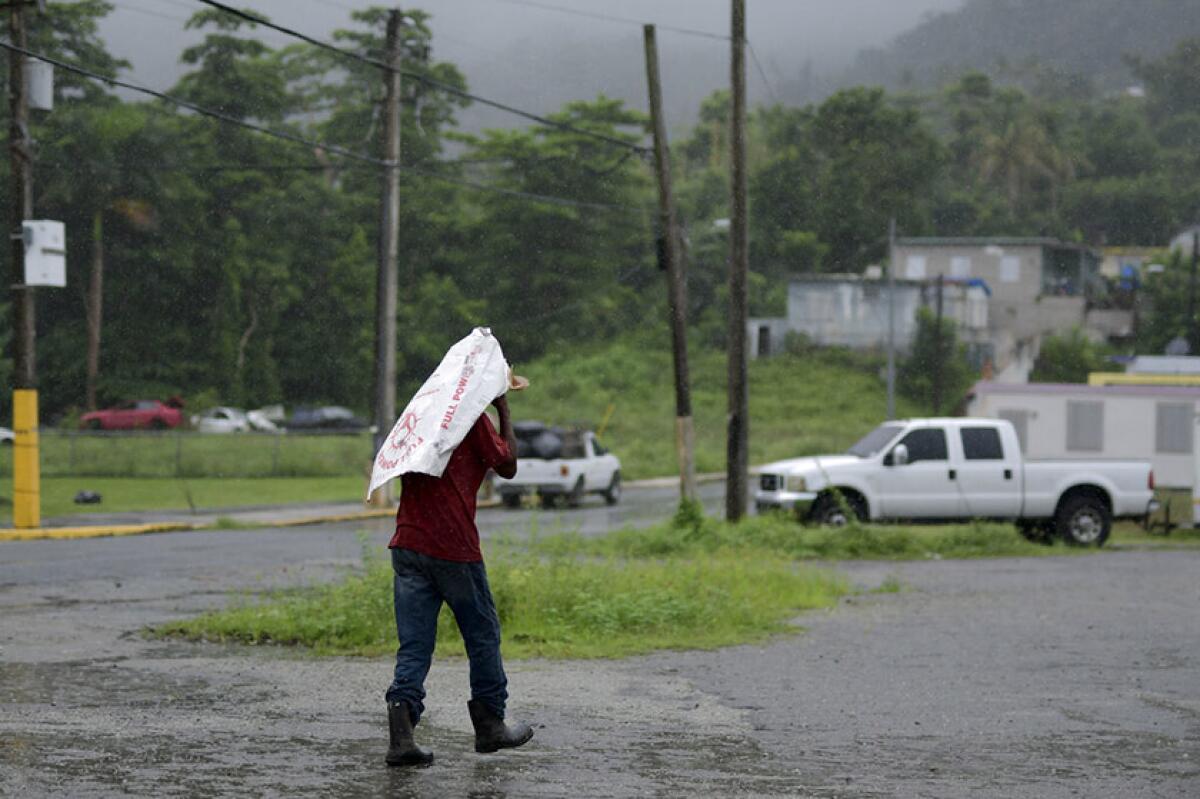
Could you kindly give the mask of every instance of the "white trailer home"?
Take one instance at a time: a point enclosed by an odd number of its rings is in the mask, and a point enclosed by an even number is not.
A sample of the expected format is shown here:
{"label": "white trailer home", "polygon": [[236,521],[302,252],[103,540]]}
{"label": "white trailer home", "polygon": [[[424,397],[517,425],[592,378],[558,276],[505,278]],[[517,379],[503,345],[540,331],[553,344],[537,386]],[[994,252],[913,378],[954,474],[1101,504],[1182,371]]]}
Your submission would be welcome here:
{"label": "white trailer home", "polygon": [[1192,488],[1195,471],[1193,449],[1196,416],[1200,403],[1200,386],[1126,385],[1093,386],[1080,384],[1005,384],[982,381],[973,388],[966,405],[967,416],[1008,419],[1015,425],[1022,449],[1027,459],[1087,458],[1106,459],[1143,459],[1151,462],[1158,487]]}

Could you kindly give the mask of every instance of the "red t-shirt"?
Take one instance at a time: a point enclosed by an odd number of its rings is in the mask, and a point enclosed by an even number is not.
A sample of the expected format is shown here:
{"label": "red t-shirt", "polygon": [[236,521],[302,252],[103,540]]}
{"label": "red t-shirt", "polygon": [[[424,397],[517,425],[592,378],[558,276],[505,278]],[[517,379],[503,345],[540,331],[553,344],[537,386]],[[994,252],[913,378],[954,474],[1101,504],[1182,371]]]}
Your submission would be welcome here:
{"label": "red t-shirt", "polygon": [[402,488],[396,523],[396,531],[388,546],[413,550],[435,558],[460,562],[475,562],[483,560],[475,520],[477,492],[488,470],[509,459],[510,452],[506,441],[499,436],[487,414],[482,414],[452,455],[441,478],[413,472],[402,475]]}

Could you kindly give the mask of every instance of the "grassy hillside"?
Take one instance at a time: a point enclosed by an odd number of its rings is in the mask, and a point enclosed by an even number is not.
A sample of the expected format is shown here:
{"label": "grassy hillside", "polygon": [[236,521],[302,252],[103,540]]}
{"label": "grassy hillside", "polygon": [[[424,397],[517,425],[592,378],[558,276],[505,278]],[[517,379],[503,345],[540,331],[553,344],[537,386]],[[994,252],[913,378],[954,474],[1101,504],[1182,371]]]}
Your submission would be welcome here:
{"label": "grassy hillside", "polygon": [[[628,338],[620,342],[548,356],[528,364],[517,364],[518,371],[532,379],[531,389],[509,401],[515,417],[561,424],[580,423],[598,427],[612,405],[612,413],[601,440],[621,458],[626,479],[677,474],[674,450],[674,398],[672,362],[667,346]],[[819,350],[750,362],[750,456],[752,464],[804,454],[842,450],[886,417],[886,390],[878,361],[838,351]],[[690,354],[698,472],[724,471],[725,466],[726,362],[724,352],[693,348]],[[921,409],[899,397],[898,415],[920,415]]]}

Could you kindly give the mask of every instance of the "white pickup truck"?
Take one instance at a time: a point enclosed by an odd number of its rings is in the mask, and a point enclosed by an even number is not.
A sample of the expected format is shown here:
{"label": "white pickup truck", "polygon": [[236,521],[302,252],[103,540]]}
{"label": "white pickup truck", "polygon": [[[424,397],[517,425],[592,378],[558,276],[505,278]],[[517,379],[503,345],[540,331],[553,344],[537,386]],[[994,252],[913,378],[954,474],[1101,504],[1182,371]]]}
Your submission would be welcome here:
{"label": "white pickup truck", "polygon": [[883,423],[841,455],[806,457],[772,463],[759,469],[759,486],[755,496],[758,510],[791,509],[806,520],[826,524],[846,524],[850,512],[862,520],[950,520],[983,519],[1012,520],[1029,540],[1047,541],[1056,534],[1071,544],[1101,546],[1108,537],[1113,517],[1144,517],[1157,506],[1153,498],[1154,478],[1148,462],[1100,460],[1023,461],[1016,433],[1009,421],[977,418],[934,418]]}
{"label": "white pickup truck", "polygon": [[544,507],[550,507],[561,499],[570,507],[578,507],[587,493],[600,494],[608,505],[615,505],[621,497],[620,460],[604,448],[591,431],[548,427],[537,422],[516,422],[514,426],[518,442],[518,466],[516,475],[510,480],[495,476],[493,485],[505,506],[519,508],[524,494],[536,494]]}

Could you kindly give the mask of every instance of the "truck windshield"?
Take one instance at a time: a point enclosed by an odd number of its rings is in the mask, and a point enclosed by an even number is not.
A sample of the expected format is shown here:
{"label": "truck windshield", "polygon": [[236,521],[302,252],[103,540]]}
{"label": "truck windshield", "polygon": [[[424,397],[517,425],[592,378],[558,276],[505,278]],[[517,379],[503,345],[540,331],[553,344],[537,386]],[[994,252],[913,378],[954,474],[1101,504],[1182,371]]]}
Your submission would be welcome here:
{"label": "truck windshield", "polygon": [[903,425],[893,424],[883,424],[872,431],[847,450],[847,453],[863,459],[877,454],[903,429]]}

